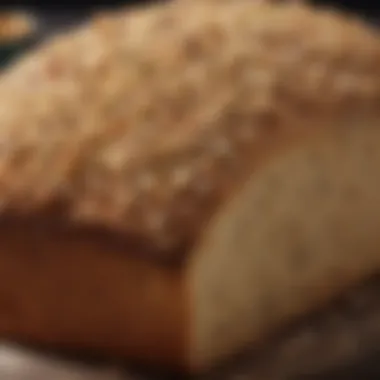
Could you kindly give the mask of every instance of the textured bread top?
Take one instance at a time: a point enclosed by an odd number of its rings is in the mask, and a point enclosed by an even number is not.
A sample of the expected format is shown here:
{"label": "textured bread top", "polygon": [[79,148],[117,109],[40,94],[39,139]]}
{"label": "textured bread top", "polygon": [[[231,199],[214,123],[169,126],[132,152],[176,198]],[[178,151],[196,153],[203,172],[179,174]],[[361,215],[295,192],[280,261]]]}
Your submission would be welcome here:
{"label": "textured bread top", "polygon": [[256,162],[258,153],[286,134],[303,129],[302,120],[352,112],[359,113],[380,103],[380,48],[376,32],[360,22],[329,12],[298,5],[268,5],[240,0],[233,2],[181,1],[102,16],[66,35],[56,37],[22,59],[2,75],[0,83],[0,199],[2,218],[23,216],[26,220],[41,215],[50,223],[107,230],[127,244],[132,243],[161,257],[174,255],[190,245],[218,207],[244,179]]}

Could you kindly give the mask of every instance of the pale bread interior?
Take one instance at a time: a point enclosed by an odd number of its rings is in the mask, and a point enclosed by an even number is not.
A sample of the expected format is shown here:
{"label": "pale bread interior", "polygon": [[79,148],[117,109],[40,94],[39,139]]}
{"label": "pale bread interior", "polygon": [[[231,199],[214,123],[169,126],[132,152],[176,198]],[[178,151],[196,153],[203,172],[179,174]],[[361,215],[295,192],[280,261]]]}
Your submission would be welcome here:
{"label": "pale bread interior", "polygon": [[191,366],[196,369],[212,366],[227,356],[240,350],[249,344],[259,345],[267,336],[281,330],[289,321],[321,307],[348,288],[377,272],[380,267],[380,130],[376,122],[351,120],[345,123],[327,128],[317,137],[306,139],[295,147],[269,161],[253,174],[242,189],[221,212],[211,225],[203,240],[195,250],[189,270],[190,285],[193,291],[193,338],[190,356]]}

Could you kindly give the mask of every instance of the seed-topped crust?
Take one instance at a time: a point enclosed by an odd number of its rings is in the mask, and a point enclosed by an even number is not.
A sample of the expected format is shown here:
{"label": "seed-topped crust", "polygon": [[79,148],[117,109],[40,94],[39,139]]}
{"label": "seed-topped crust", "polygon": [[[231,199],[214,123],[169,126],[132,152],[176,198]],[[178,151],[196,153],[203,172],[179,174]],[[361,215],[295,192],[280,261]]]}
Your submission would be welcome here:
{"label": "seed-topped crust", "polygon": [[218,206],[246,177],[261,150],[269,150],[280,137],[303,129],[302,119],[331,117],[352,111],[357,114],[377,105],[380,99],[380,47],[376,32],[358,21],[346,18],[329,11],[317,10],[301,5],[267,5],[243,0],[224,2],[181,1],[103,16],[68,34],[56,37],[25,57],[2,75],[0,82],[0,202],[3,216],[30,216],[46,215],[47,220],[79,227],[99,227],[146,245],[152,252],[169,256],[190,245]]}

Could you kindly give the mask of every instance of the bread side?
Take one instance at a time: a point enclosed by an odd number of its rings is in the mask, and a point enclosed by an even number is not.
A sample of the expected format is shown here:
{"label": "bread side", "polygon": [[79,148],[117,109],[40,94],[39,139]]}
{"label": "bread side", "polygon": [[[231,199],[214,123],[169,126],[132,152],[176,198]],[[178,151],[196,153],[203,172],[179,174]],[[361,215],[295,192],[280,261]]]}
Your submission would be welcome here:
{"label": "bread side", "polygon": [[376,32],[357,21],[329,12],[303,6],[283,5],[272,6],[243,1],[214,3],[216,2],[176,2],[99,17],[90,24],[57,38],[25,57],[0,77],[0,141],[2,148],[0,158],[0,193],[1,215],[42,215],[58,223],[106,229],[133,245],[137,256],[149,252],[151,257],[184,256],[219,206],[232,194],[250,171],[261,151],[270,151],[283,134],[297,133],[304,128],[301,120],[307,120],[316,113],[333,113],[348,109],[358,110],[375,105],[380,97],[379,85],[380,51]]}
{"label": "bread side", "polygon": [[146,365],[160,366],[172,368],[183,368],[188,340],[189,298],[180,269],[154,265],[148,261],[139,259],[127,254],[130,248],[104,240],[90,232],[59,228],[36,220],[34,225],[10,220],[0,225],[0,338],[77,353],[98,355],[102,357],[127,359]]}
{"label": "bread side", "polygon": [[281,331],[289,322],[293,322],[313,311],[320,309],[343,292],[379,272],[380,264],[378,226],[380,222],[380,131],[377,114],[370,118],[359,115],[357,119],[346,120],[339,124],[336,120],[318,135],[305,139],[276,157],[265,160],[242,189],[220,213],[212,224],[192,257],[189,273],[189,280],[193,289],[192,308],[194,314],[191,352],[192,366],[199,368],[211,366],[250,344],[259,348],[266,338]]}

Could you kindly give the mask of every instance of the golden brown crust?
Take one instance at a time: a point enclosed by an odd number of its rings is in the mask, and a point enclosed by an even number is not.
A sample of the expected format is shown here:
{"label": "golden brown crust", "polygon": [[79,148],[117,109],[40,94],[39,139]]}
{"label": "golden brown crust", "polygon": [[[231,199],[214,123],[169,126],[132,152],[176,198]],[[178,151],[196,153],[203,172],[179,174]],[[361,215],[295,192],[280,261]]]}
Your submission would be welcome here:
{"label": "golden brown crust", "polygon": [[125,254],[125,249],[100,242],[92,234],[62,229],[42,223],[28,224],[8,222],[0,224],[0,277],[1,281],[0,296],[0,337],[45,346],[116,357],[126,358],[147,364],[180,368],[184,366],[186,349],[188,345],[188,320],[190,316],[188,308],[188,295],[181,272],[178,268],[161,267]]}
{"label": "golden brown crust", "polygon": [[255,163],[258,151],[268,149],[285,134],[301,131],[304,120],[317,115],[363,110],[376,104],[380,97],[380,51],[376,33],[358,21],[349,20],[331,12],[314,10],[305,6],[286,5],[268,6],[245,1],[215,3],[184,1],[102,17],[66,36],[59,36],[15,65],[0,79],[0,141],[2,149],[0,159],[0,200],[4,215],[33,215],[51,213],[46,217],[77,226],[92,226],[122,233],[125,241],[131,240],[146,245],[135,250],[169,254],[185,252],[222,201],[230,196]]}

